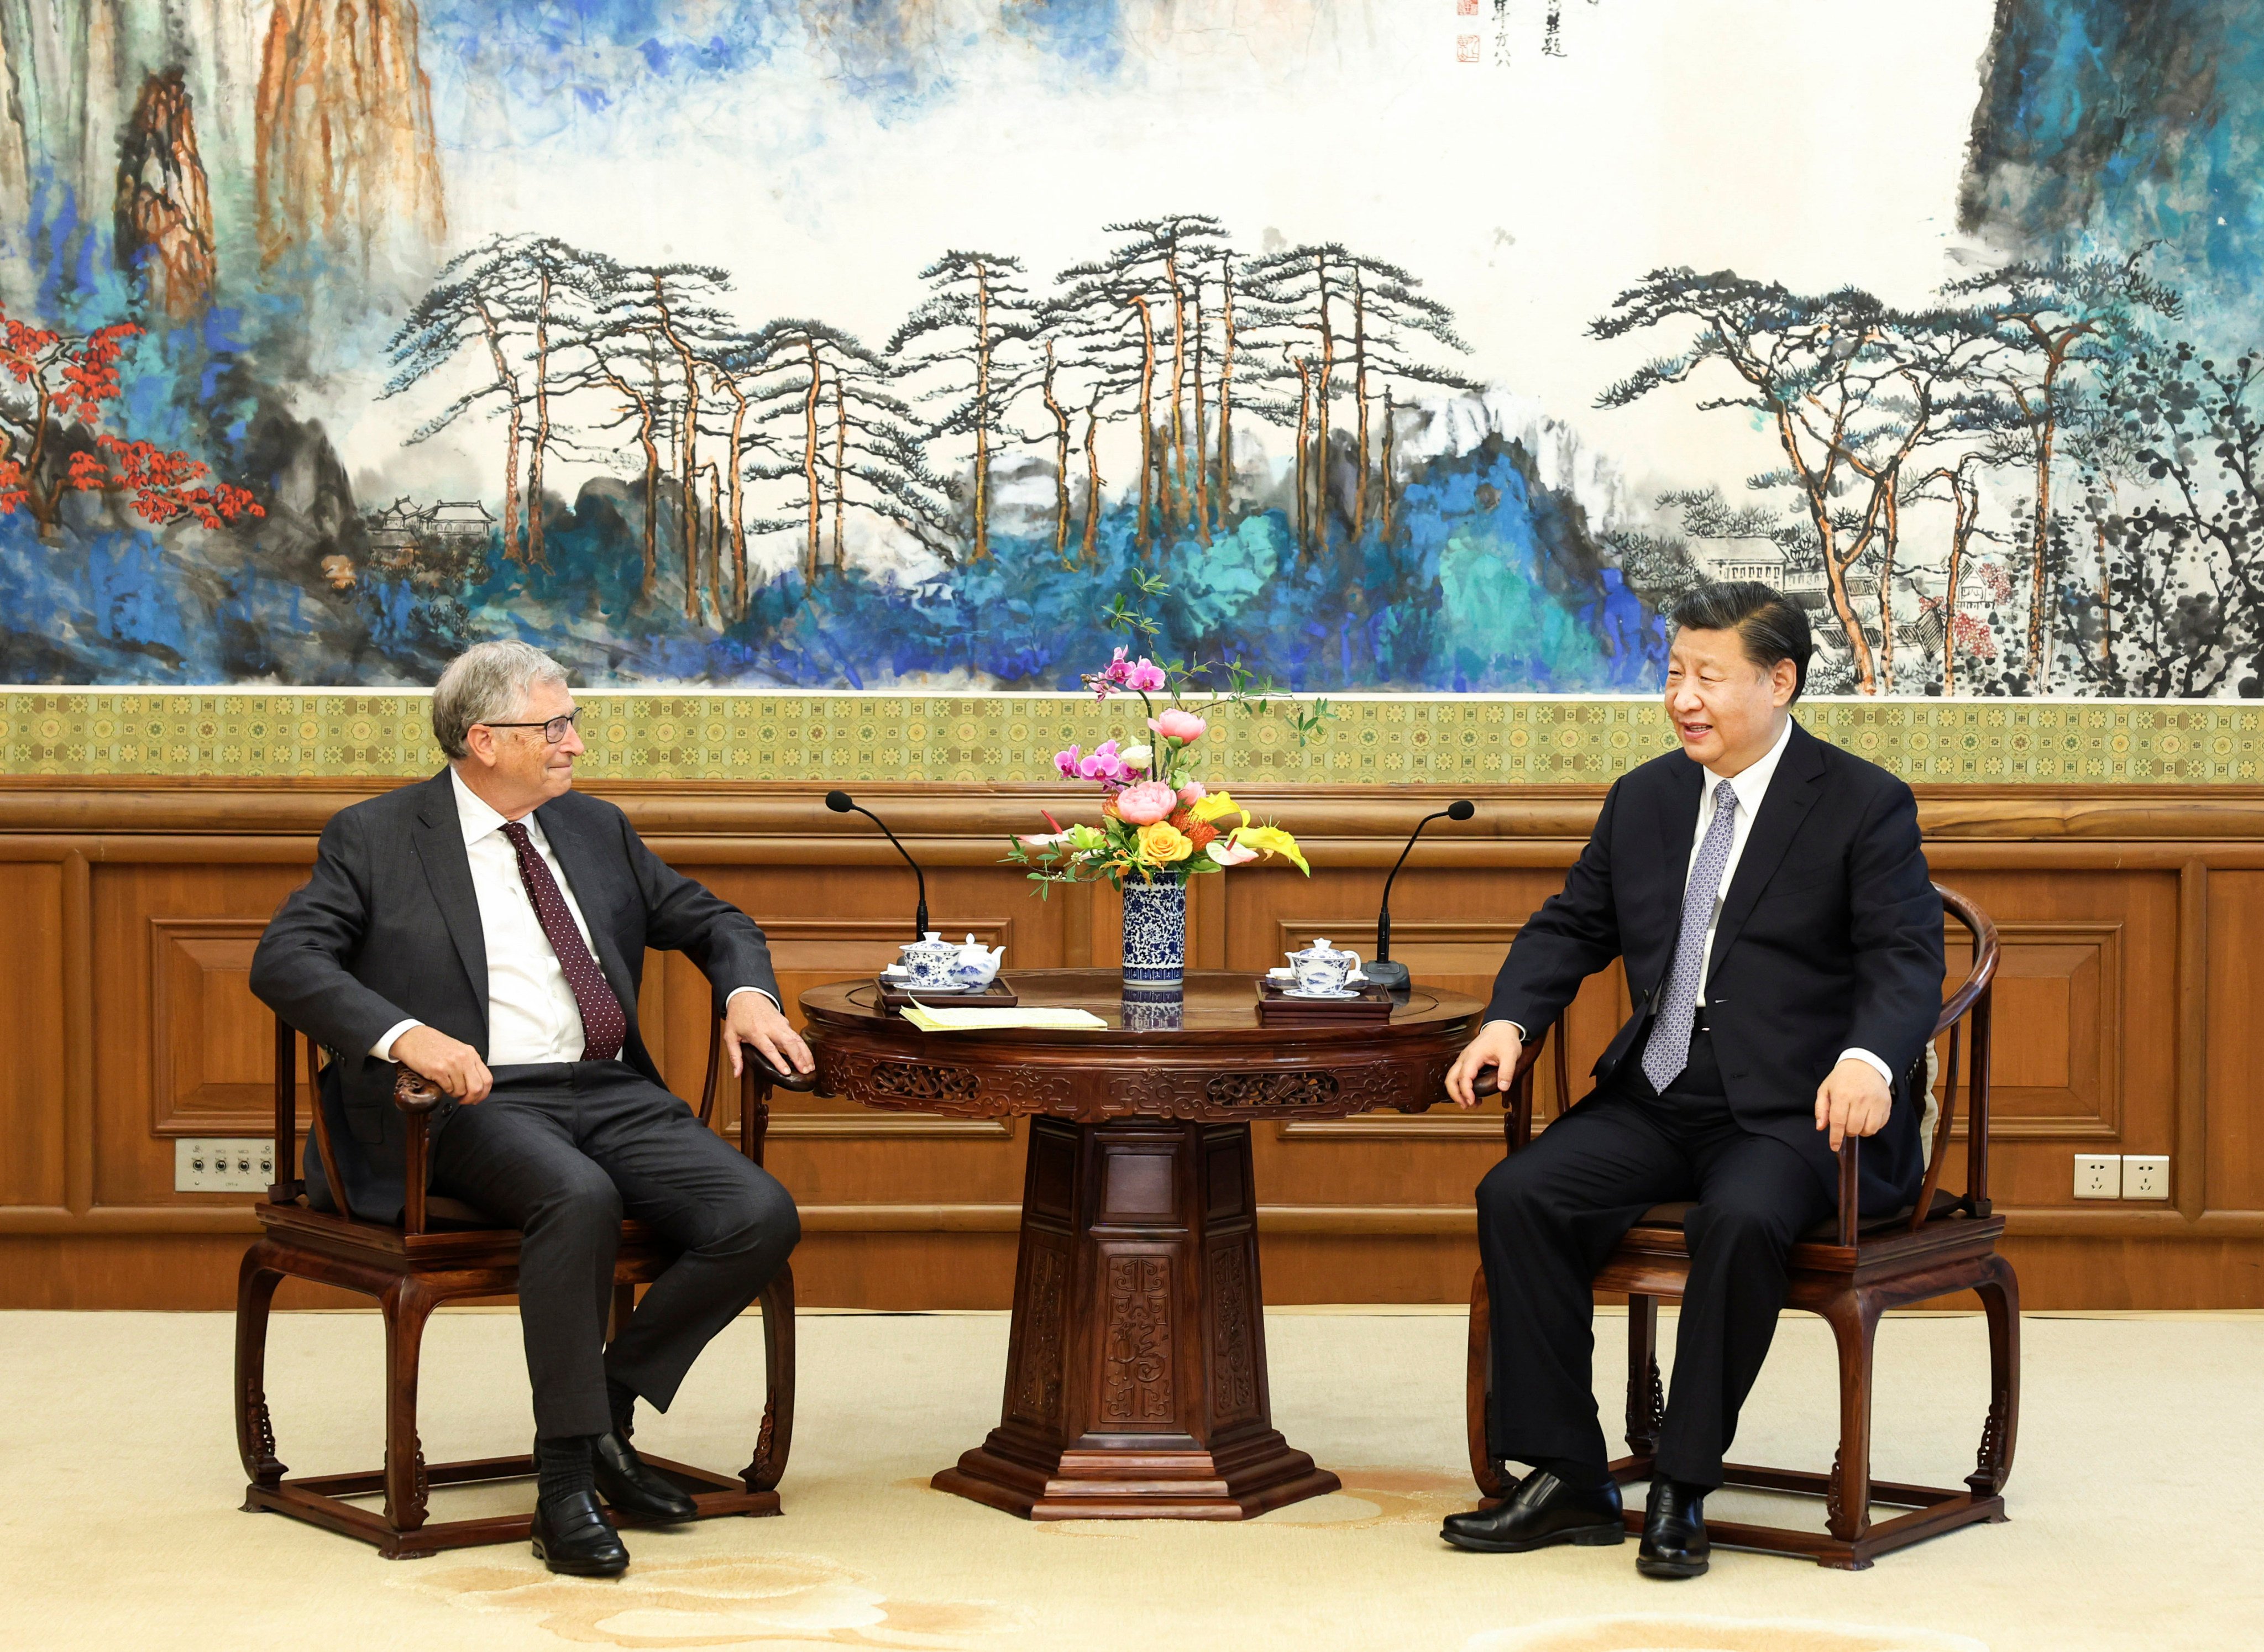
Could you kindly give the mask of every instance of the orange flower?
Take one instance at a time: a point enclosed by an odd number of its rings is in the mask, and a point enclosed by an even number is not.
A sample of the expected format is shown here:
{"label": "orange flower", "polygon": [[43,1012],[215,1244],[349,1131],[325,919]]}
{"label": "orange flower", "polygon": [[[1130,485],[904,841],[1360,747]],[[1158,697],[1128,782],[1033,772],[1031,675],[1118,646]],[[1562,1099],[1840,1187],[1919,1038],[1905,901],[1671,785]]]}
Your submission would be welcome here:
{"label": "orange flower", "polygon": [[1185,827],[1183,830],[1193,849],[1199,851],[1219,836],[1217,828],[1207,822],[1199,822]]}

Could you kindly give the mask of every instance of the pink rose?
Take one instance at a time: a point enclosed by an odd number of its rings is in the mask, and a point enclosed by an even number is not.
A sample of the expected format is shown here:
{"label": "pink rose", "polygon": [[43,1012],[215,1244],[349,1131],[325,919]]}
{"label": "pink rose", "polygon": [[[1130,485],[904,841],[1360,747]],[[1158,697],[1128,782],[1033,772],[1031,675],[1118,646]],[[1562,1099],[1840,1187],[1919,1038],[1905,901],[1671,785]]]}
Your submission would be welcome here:
{"label": "pink rose", "polygon": [[1189,744],[1203,736],[1208,726],[1206,721],[1196,714],[1175,707],[1165,710],[1158,717],[1150,720],[1150,727],[1162,735]]}
{"label": "pink rose", "polygon": [[1214,840],[1206,845],[1206,851],[1210,858],[1222,866],[1237,866],[1257,859],[1259,851],[1223,837]]}
{"label": "pink rose", "polygon": [[1165,688],[1167,680],[1164,670],[1143,657],[1128,667],[1125,679],[1127,687],[1136,692],[1160,692]]}
{"label": "pink rose", "polygon": [[1200,781],[1189,781],[1181,786],[1178,794],[1179,801],[1183,806],[1191,806],[1208,794],[1207,786]]}
{"label": "pink rose", "polygon": [[1118,815],[1126,822],[1136,826],[1150,825],[1164,820],[1179,804],[1174,788],[1162,782],[1150,780],[1128,786],[1115,799]]}

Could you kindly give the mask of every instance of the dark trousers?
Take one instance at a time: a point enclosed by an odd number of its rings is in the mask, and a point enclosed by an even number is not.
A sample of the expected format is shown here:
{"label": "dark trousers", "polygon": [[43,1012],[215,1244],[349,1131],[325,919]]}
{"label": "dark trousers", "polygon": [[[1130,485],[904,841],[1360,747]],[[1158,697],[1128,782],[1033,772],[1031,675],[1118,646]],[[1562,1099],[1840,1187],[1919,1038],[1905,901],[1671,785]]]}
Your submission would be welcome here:
{"label": "dark trousers", "polygon": [[1526,1463],[1566,1461],[1604,1477],[1607,1456],[1593,1390],[1593,1280],[1621,1238],[1651,1205],[1694,1199],[1685,1224],[1691,1264],[1676,1337],[1671,1390],[1656,1463],[1658,1474],[1702,1489],[1718,1487],[1740,1408],[1762,1366],[1786,1295],[1786,1254],[1797,1235],[1829,1214],[1830,1203],[1811,1169],[1783,1141],[1743,1130],[1731,1116],[1709,1035],[1694,1035],[1689,1067],[1659,1096],[1631,1059],[1618,1088],[1595,1091],[1485,1176],[1477,1191],[1478,1233],[1492,1317],[1493,1398],[1488,1439],[1496,1458]]}
{"label": "dark trousers", "polygon": [[[611,1377],[664,1411],[700,1350],[757,1297],[799,1240],[798,1214],[784,1186],[704,1126],[688,1105],[618,1061],[496,1068],[493,1091],[479,1105],[458,1107],[434,1143],[432,1186],[522,1229],[519,1297],[539,1436],[601,1434],[611,1427],[606,1381]],[[605,1338],[620,1223],[625,1214],[652,1225],[679,1251],[607,1348]]]}

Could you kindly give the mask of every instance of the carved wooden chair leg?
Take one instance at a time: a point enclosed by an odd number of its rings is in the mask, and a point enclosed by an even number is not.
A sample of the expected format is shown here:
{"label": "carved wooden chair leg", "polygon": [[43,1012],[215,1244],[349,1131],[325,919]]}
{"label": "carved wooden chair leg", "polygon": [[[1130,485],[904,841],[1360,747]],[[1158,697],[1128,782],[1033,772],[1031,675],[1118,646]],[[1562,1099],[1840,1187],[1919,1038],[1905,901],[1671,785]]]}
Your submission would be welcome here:
{"label": "carved wooden chair leg", "polygon": [[1991,1354],[1991,1400],[1974,1473],[1965,1482],[1977,1497],[2000,1495],[2008,1479],[2016,1445],[2020,1382],[2020,1326],[2018,1280],[2009,1263],[1994,1254],[1986,1258],[1990,1277],[1974,1286],[1987,1315]]}
{"label": "carved wooden chair leg", "polygon": [[409,1279],[396,1281],[381,1299],[387,1330],[387,1409],[384,1480],[386,1518],[396,1532],[410,1533],[424,1525],[428,1498],[426,1470],[417,1425],[421,1341],[425,1324],[439,1299]]}
{"label": "carved wooden chair leg", "polygon": [[766,1395],[764,1410],[753,1455],[741,1478],[749,1492],[774,1490],[784,1473],[791,1448],[795,1388],[795,1292],[790,1266],[783,1263],[760,1294],[766,1357]]}
{"label": "carved wooden chair leg", "polygon": [[249,1247],[241,1265],[236,1325],[235,1411],[240,1456],[249,1482],[244,1511],[258,1511],[250,1494],[251,1486],[274,1489],[287,1469],[277,1458],[274,1434],[264,1388],[265,1359],[272,1299],[282,1275],[272,1264],[274,1248],[265,1239]]}
{"label": "carved wooden chair leg", "polygon": [[1630,1294],[1628,1301],[1629,1323],[1628,1391],[1626,1403],[1626,1439],[1633,1463],[1629,1466],[1647,1474],[1656,1456],[1662,1426],[1665,1405],[1664,1392],[1657,1356],[1658,1299],[1654,1296]]}
{"label": "carved wooden chair leg", "polygon": [[1862,1292],[1852,1292],[1834,1301],[1823,1315],[1832,1327],[1838,1346],[1840,1382],[1840,1440],[1826,1487],[1827,1527],[1832,1536],[1848,1543],[1861,1540],[1869,1529],[1873,1354],[1881,1305]]}
{"label": "carved wooden chair leg", "polygon": [[1491,1453],[1490,1428],[1492,1380],[1489,1296],[1482,1271],[1474,1277],[1470,1308],[1466,1396],[1468,1450],[1473,1479],[1484,1497],[1504,1497],[1510,1492]]}

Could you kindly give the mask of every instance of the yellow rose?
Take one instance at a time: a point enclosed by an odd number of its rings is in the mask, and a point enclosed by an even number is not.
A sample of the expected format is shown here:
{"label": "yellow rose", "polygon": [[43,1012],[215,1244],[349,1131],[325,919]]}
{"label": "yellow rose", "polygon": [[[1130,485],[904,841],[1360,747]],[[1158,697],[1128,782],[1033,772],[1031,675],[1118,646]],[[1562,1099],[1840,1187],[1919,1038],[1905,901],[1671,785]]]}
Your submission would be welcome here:
{"label": "yellow rose", "polygon": [[1166,822],[1160,822],[1139,829],[1138,839],[1143,857],[1150,863],[1160,866],[1174,864],[1188,858],[1193,851],[1193,844],[1181,831]]}

